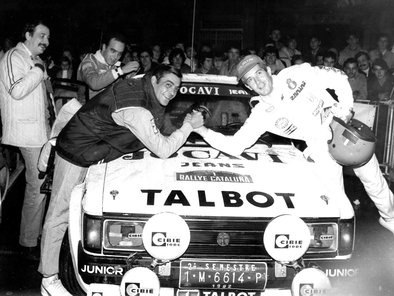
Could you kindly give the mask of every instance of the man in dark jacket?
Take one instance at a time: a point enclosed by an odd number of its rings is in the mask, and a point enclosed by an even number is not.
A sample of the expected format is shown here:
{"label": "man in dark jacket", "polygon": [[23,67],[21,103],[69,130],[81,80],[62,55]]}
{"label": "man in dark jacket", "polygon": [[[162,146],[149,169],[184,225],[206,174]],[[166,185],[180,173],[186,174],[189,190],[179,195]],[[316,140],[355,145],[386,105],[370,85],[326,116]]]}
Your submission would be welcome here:
{"label": "man in dark jacket", "polygon": [[181,83],[181,72],[170,66],[160,65],[152,73],[148,73],[142,79],[129,79],[121,80],[113,84],[82,106],[62,130],[57,138],[55,168],[52,190],[51,199],[43,230],[41,248],[41,257],[39,270],[43,275],[41,290],[42,295],[70,295],[63,286],[58,278],[58,260],[63,237],[68,225],[68,209],[72,189],[84,179],[87,169],[90,165],[113,160],[127,153],[133,152],[145,147],[161,158],[167,158],[180,148],[185,142],[193,129],[203,125],[203,118],[201,114],[196,112],[186,115],[182,127],[178,129],[168,136],[164,136],[159,131],[163,124],[165,107],[175,96]]}

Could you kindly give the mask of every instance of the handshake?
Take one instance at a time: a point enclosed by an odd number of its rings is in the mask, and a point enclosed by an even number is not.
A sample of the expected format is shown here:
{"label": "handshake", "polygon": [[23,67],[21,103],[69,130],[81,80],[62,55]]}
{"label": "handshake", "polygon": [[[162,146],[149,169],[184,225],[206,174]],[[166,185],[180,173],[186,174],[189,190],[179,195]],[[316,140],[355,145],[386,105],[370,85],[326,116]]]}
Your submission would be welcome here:
{"label": "handshake", "polygon": [[187,114],[184,119],[184,125],[186,122],[190,123],[194,130],[195,130],[203,126],[206,118],[208,117],[206,116],[211,116],[211,114],[208,108],[202,105],[197,105],[192,107],[192,112]]}

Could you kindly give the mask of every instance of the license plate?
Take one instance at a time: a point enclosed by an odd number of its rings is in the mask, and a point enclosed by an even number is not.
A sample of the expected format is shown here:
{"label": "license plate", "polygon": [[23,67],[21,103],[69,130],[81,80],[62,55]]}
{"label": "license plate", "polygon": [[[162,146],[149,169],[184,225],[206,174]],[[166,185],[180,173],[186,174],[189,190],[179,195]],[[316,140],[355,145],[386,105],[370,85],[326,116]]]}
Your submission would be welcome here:
{"label": "license plate", "polygon": [[264,290],[267,282],[267,264],[264,262],[243,262],[207,261],[181,260],[180,265],[179,288],[186,288],[211,289],[232,289],[255,290]]}

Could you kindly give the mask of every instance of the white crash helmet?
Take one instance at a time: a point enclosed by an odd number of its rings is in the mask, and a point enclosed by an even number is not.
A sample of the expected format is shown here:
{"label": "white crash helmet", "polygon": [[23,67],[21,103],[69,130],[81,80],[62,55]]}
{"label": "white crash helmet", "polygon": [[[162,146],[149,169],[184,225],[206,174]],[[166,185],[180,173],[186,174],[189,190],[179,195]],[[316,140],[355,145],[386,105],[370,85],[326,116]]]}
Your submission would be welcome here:
{"label": "white crash helmet", "polygon": [[352,119],[349,123],[346,123],[342,120],[336,117],[334,117],[330,125],[332,132],[332,139],[328,142],[329,152],[334,159],[340,164],[344,166],[358,167],[363,165],[371,159],[375,150],[376,138],[373,132],[367,125],[356,119]]}

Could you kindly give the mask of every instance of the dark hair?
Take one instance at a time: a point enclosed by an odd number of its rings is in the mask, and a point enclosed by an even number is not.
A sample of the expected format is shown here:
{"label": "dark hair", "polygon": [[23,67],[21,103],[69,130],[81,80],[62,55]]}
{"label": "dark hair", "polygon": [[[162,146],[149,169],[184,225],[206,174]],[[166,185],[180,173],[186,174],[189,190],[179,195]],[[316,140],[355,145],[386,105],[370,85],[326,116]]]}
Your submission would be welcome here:
{"label": "dark hair", "polygon": [[388,34],[384,33],[379,33],[376,39],[377,41],[381,38],[387,38],[390,43],[390,38]]}
{"label": "dark hair", "polygon": [[213,55],[212,52],[202,52],[199,57],[198,59],[200,66],[202,66],[206,59],[209,58],[213,59]]}
{"label": "dark hair", "polygon": [[149,48],[143,48],[138,51],[138,55],[143,54],[141,53],[146,52],[151,56],[149,57],[153,57],[153,53],[151,49]]}
{"label": "dark hair", "polygon": [[348,64],[352,64],[353,63],[357,65],[357,60],[354,58],[349,58],[345,60],[343,64],[343,68],[344,67]]}
{"label": "dark hair", "polygon": [[240,54],[241,56],[245,56],[249,54],[250,54],[248,49],[244,48],[246,49],[241,49]]}
{"label": "dark hair", "polygon": [[374,66],[378,66],[385,70],[388,70],[389,68],[386,61],[385,60],[381,58],[376,58],[378,59],[375,59],[372,65],[372,68],[374,68]]}
{"label": "dark hair", "polygon": [[184,62],[186,58],[185,54],[182,49],[178,48],[173,48],[175,49],[172,49],[169,55],[169,62],[171,63],[173,58],[179,55],[180,55],[182,59],[182,63]]}
{"label": "dark hair", "polygon": [[360,57],[364,55],[367,59],[368,60],[370,60],[370,57],[368,53],[363,51],[358,52],[355,56],[356,61],[359,57]]}
{"label": "dark hair", "polygon": [[327,51],[323,54],[323,59],[327,58],[331,58],[335,60],[337,59],[337,56],[335,52],[329,50]]}
{"label": "dark hair", "polygon": [[298,60],[300,60],[305,61],[305,60],[302,55],[298,54],[294,55],[291,59],[291,65],[295,65],[295,61]]}
{"label": "dark hair", "polygon": [[280,58],[279,57],[278,49],[274,46],[270,46],[272,45],[268,46],[265,49],[264,53],[264,57],[269,53],[274,53],[276,57],[276,58]]}
{"label": "dark hair", "polygon": [[224,53],[221,51],[214,51],[213,55],[215,59],[216,58],[219,58],[224,61],[225,57],[224,58]]}
{"label": "dark hair", "polygon": [[180,78],[180,79],[182,78],[182,74],[180,70],[177,69],[170,65],[161,64],[156,67],[153,70],[151,75],[156,77],[157,81],[158,81],[164,76],[167,74],[173,74]]}
{"label": "dark hair", "polygon": [[44,25],[42,26],[49,27],[41,20],[37,20],[26,24],[22,33],[22,40],[26,40],[26,36],[25,38],[26,33],[30,33],[28,34],[33,35],[37,26],[40,25]]}
{"label": "dark hair", "polygon": [[71,62],[69,58],[65,56],[62,56],[60,59],[60,63],[64,62],[68,62],[71,66]]}
{"label": "dark hair", "polygon": [[126,45],[127,41],[125,36],[123,34],[115,32],[110,32],[112,33],[107,34],[105,38],[104,40],[103,38],[103,45],[104,43],[107,47],[112,39],[113,39],[123,43]]}
{"label": "dark hair", "polygon": [[227,51],[228,53],[231,49],[235,49],[239,51],[240,53],[240,47],[234,44],[230,44],[232,45],[228,46]]}

